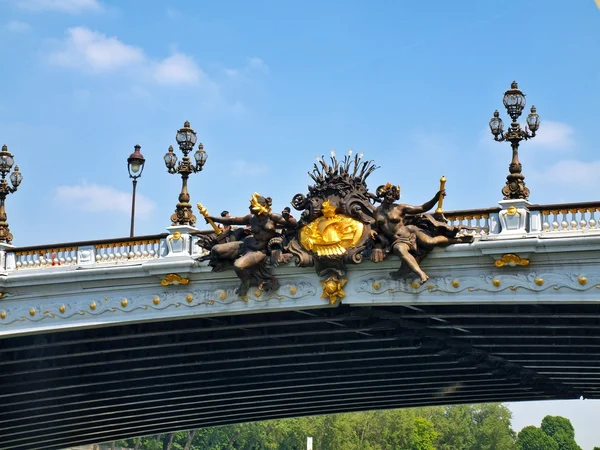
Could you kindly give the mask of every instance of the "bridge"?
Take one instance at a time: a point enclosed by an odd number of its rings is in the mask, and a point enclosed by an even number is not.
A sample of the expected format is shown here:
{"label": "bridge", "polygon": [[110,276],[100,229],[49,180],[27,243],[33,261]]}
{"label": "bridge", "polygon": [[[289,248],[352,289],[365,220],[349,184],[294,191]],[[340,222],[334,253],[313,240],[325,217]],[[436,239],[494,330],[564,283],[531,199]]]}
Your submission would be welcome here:
{"label": "bridge", "polygon": [[599,398],[600,318],[600,229],[596,217],[600,204],[526,205],[515,209],[509,200],[497,208],[445,213],[451,224],[479,225],[474,241],[435,249],[422,264],[431,278],[422,285],[415,276],[394,280],[388,274],[399,265],[393,258],[377,264],[367,261],[348,269],[343,299],[323,298],[323,287],[314,269],[284,265],[272,270],[281,283],[276,292],[267,293],[253,286],[245,299],[237,295],[238,280],[232,271],[212,272],[206,262],[199,262],[198,236],[188,227],[175,226],[162,235],[37,247],[3,247],[0,312],[1,352],[2,356],[0,432],[3,449],[48,449],[148,434],[256,420],[348,411],[472,402]]}
{"label": "bridge", "polygon": [[[188,156],[197,138],[187,122],[176,136],[185,158],[177,165],[172,148],[164,159],[170,172],[182,175],[182,188],[172,224],[160,235],[15,248],[7,223],[4,200],[22,181],[18,170],[10,176],[14,189],[5,180],[14,161],[5,146],[0,154],[0,400],[0,448],[7,450],[46,450],[152,434],[260,420],[340,412],[465,403],[600,398],[600,216],[600,202],[546,205],[530,203],[518,159],[518,142],[533,137],[540,121],[533,108],[522,131],[515,119],[505,134],[497,112],[489,125],[496,139],[510,141],[514,155],[501,202],[493,208],[443,212],[444,177],[435,198],[421,206],[398,205],[399,188],[388,183],[370,192],[365,181],[376,165],[358,155],[315,163],[308,195],[297,194],[290,204],[301,213],[298,222],[287,213],[273,214],[270,199],[254,193],[249,216],[212,218],[201,204],[196,206],[213,230],[198,230],[187,190],[187,176],[201,169],[207,157],[201,144],[192,163]],[[525,102],[515,82],[505,96],[508,112],[517,119]]]}

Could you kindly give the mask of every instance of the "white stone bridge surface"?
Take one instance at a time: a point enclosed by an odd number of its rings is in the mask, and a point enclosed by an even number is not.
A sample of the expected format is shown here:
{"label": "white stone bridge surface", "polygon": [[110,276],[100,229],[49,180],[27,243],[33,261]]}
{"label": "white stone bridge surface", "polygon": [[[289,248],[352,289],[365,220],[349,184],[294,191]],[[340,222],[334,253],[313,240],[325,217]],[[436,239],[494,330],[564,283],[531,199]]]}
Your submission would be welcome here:
{"label": "white stone bridge surface", "polygon": [[477,227],[473,242],[435,249],[421,264],[432,278],[422,286],[414,276],[394,281],[389,274],[401,264],[395,256],[377,264],[367,261],[348,267],[347,282],[335,298],[328,297],[314,269],[294,267],[293,262],[271,270],[281,284],[276,292],[268,293],[252,288],[245,299],[235,293],[239,282],[233,271],[211,272],[211,267],[197,261],[199,251],[189,227],[171,227],[165,235],[21,248],[4,245],[1,252],[0,301],[0,448],[16,450],[54,449],[164,432],[266,419],[352,411],[444,404],[551,399],[600,398],[600,229],[596,216],[600,203],[536,206],[520,200],[505,200],[496,208],[445,213],[450,222]]}

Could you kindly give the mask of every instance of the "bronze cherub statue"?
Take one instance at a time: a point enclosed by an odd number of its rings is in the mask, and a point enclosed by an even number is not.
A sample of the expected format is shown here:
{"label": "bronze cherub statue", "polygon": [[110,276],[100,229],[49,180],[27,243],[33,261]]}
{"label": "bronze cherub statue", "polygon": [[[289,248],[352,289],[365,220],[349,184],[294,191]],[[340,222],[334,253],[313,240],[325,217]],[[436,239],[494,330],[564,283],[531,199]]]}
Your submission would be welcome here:
{"label": "bronze cherub statue", "polygon": [[[242,217],[230,217],[226,216],[216,217],[205,215],[207,222],[218,223],[230,228],[222,236],[218,233],[212,236],[201,236],[198,244],[209,251],[209,255],[201,257],[201,261],[208,260],[213,269],[218,271],[232,265],[235,272],[241,282],[238,292],[239,297],[246,297],[249,287],[253,284],[266,291],[275,291],[279,285],[277,280],[267,270],[265,266],[267,262],[275,266],[290,259],[292,255],[284,254],[285,238],[278,230],[283,229],[295,229],[297,225],[296,221],[289,213],[289,208],[278,214],[272,213],[271,208],[272,201],[270,197],[264,197],[255,192],[250,200],[250,213]],[[230,226],[242,225],[246,227],[234,229]]]}

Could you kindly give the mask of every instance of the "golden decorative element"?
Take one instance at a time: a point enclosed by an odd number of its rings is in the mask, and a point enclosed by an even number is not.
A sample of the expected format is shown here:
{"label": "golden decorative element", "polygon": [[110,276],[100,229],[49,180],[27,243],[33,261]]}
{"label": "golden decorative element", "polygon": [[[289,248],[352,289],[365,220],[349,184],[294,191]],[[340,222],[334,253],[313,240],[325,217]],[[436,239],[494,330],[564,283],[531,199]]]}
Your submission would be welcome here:
{"label": "golden decorative element", "polygon": [[579,284],[583,286],[587,284],[588,281],[586,277],[582,275],[581,274],[578,278],[578,280]]}
{"label": "golden decorative element", "polygon": [[375,290],[379,290],[381,287],[380,283],[378,282],[373,282],[373,284],[372,285]]}
{"label": "golden decorative element", "polygon": [[193,296],[192,294],[188,294],[186,297],[186,301],[189,303],[191,303],[193,300]]}
{"label": "golden decorative element", "polygon": [[4,320],[7,316],[7,312],[4,310],[3,309],[0,313],[0,319]]}
{"label": "golden decorative element", "polygon": [[347,278],[338,279],[332,274],[328,279],[320,282],[321,286],[322,284],[323,292],[320,298],[329,298],[330,304],[334,304],[337,300],[345,297],[346,295],[343,288],[347,282]]}
{"label": "golden decorative element", "polygon": [[[440,196],[438,202],[438,206],[436,210],[435,211],[436,214],[440,214],[443,213],[442,204],[443,206],[443,196]],[[440,178],[440,191],[444,190],[446,181],[445,175]]]}
{"label": "golden decorative element", "polygon": [[411,283],[411,287],[414,289],[417,289],[422,285],[417,281],[416,280]]}
{"label": "golden decorative element", "polygon": [[173,232],[172,239],[175,240],[179,240],[181,237],[181,233],[179,232],[175,232],[174,234]]}
{"label": "golden decorative element", "polygon": [[509,216],[514,216],[517,212],[518,211],[516,207],[514,206],[510,206],[506,211]]}
{"label": "golden decorative element", "polygon": [[495,267],[503,267],[506,265],[513,267],[516,266],[526,266],[530,264],[530,262],[528,259],[522,258],[515,254],[505,254],[499,259],[494,262]]}
{"label": "golden decorative element", "polygon": [[542,286],[544,284],[544,280],[541,278],[536,278],[534,281],[537,286]]}
{"label": "golden decorative element", "polygon": [[500,287],[501,283],[502,282],[498,279],[494,278],[492,281],[492,284],[496,287]]}
{"label": "golden decorative element", "polygon": [[60,313],[64,313],[66,310],[66,306],[63,304],[61,304],[58,309]]}
{"label": "golden decorative element", "polygon": [[152,299],[154,300],[152,300],[154,305],[158,305],[160,302],[160,297],[157,296]]}
{"label": "golden decorative element", "polygon": [[109,297],[105,297],[104,300],[107,301],[109,300]]}
{"label": "golden decorative element", "polygon": [[197,205],[196,205],[198,209],[200,214],[205,218],[208,224],[210,224],[213,229],[217,235],[221,234],[223,232],[222,231],[215,223],[210,217],[210,216],[207,210],[201,203],[197,203]]}
{"label": "golden decorative element", "polygon": [[215,301],[213,300],[209,300],[209,304],[212,305],[216,304],[215,303]]}
{"label": "golden decorative element", "polygon": [[289,291],[290,295],[294,295],[296,294],[298,290],[296,285],[292,285],[291,287],[290,285]]}
{"label": "golden decorative element", "polygon": [[345,254],[348,248],[354,247],[361,239],[364,229],[364,224],[344,214],[336,214],[336,208],[327,201],[322,204],[322,216],[301,228],[300,233],[300,243],[305,249],[313,252],[320,256],[341,256]]}
{"label": "golden decorative element", "polygon": [[227,292],[224,290],[222,290],[222,291],[219,295],[220,300],[225,300],[227,297]]}
{"label": "golden decorative element", "polygon": [[258,298],[262,295],[262,290],[258,289],[254,291],[254,296]]}
{"label": "golden decorative element", "polygon": [[125,299],[122,299],[120,303],[123,308],[127,307],[128,303],[128,299],[124,298]]}
{"label": "golden decorative element", "polygon": [[91,310],[95,310],[97,306],[97,305],[95,301],[93,301],[89,306]]}
{"label": "golden decorative element", "polygon": [[456,288],[460,287],[460,282],[457,280],[453,280],[451,284],[454,288]]}
{"label": "golden decorative element", "polygon": [[181,277],[180,275],[173,273],[169,273],[171,274],[167,274],[163,280],[161,280],[161,285],[165,286],[172,285],[178,285],[180,284],[185,285],[189,284],[190,280],[187,278]]}
{"label": "golden decorative element", "polygon": [[257,215],[267,215],[271,213],[271,208],[270,206],[265,204],[265,205],[261,204],[258,198],[261,195],[255,192],[252,196],[251,200],[250,201],[250,208],[253,213]]}
{"label": "golden decorative element", "polygon": [[29,311],[30,316],[33,316],[31,317],[35,316],[36,313],[36,309],[35,308],[31,308]]}

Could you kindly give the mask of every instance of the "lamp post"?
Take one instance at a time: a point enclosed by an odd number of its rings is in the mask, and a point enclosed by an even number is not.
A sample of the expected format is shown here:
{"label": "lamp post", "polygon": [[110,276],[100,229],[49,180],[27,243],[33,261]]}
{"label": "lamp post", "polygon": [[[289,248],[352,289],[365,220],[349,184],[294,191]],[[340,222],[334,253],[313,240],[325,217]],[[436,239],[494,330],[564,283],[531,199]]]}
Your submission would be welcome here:
{"label": "lamp post", "polygon": [[517,82],[513,81],[510,89],[505,92],[503,100],[504,105],[508,113],[512,120],[510,127],[505,133],[503,130],[503,123],[496,109],[492,118],[489,123],[490,129],[495,141],[501,142],[506,141],[511,142],[512,154],[512,160],[509,166],[509,174],[505,185],[501,191],[504,196],[504,200],[517,200],[515,199],[527,200],[530,193],[529,189],[525,186],[524,175],[522,175],[522,166],[518,157],[518,152],[520,141],[534,138],[539,127],[539,117],[534,106],[531,107],[531,112],[527,116],[525,129],[522,129],[517,120],[520,116],[526,104],[525,95],[518,88]]}
{"label": "lamp post", "polygon": [[129,177],[132,178],[133,188],[132,199],[131,216],[130,237],[134,237],[134,228],[135,208],[136,192],[137,180],[142,174],[144,167],[145,163],[145,159],[140,151],[141,147],[140,145],[134,145],[134,152],[127,158]]}
{"label": "lamp post", "polygon": [[183,127],[177,131],[176,140],[180,149],[184,155],[182,160],[177,164],[177,157],[171,145],[164,157],[165,164],[170,174],[180,174],[182,178],[182,186],[175,212],[171,217],[172,225],[183,225],[194,226],[196,219],[193,212],[187,187],[187,182],[190,174],[201,171],[208,157],[207,153],[204,151],[202,142],[198,145],[198,149],[194,154],[194,162],[190,159],[189,154],[192,151],[197,140],[196,132],[190,127],[190,123],[186,121]]}
{"label": "lamp post", "polygon": [[7,215],[5,209],[5,202],[7,195],[16,191],[23,178],[17,165],[9,176],[12,186],[9,186],[6,177],[11,170],[14,163],[14,157],[8,150],[7,146],[3,144],[0,154],[0,230],[0,241],[6,244],[10,244],[12,242],[13,236],[10,232],[7,220]]}

